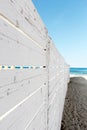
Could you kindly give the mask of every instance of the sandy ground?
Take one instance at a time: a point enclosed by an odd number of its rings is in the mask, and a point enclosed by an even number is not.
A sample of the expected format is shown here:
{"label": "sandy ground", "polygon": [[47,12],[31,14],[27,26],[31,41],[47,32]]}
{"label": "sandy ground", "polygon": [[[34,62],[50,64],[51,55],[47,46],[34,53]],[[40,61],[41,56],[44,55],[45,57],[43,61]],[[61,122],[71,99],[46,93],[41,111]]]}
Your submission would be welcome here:
{"label": "sandy ground", "polygon": [[61,130],[87,130],[87,76],[80,76],[82,77],[76,76],[78,77],[71,76],[70,82],[68,86],[68,89],[65,102],[63,117]]}

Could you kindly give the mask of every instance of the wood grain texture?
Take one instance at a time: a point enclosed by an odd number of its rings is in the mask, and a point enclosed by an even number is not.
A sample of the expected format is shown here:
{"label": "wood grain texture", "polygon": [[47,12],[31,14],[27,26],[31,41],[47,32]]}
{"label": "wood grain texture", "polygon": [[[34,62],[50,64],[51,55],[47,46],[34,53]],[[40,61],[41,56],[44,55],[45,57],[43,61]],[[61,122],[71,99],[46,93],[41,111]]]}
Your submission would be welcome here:
{"label": "wood grain texture", "polygon": [[67,84],[69,80],[69,67],[66,63],[64,59],[61,55],[57,50],[53,42],[49,36],[47,30],[39,16],[31,0],[0,0],[0,66],[34,66],[33,68],[25,69],[6,69],[0,68],[0,130],[60,130],[62,114],[64,102],[65,97],[67,89]]}
{"label": "wood grain texture", "polygon": [[14,1],[9,0],[5,1],[6,0],[1,0],[0,3],[0,10],[2,18],[4,17],[8,22],[9,24],[14,26],[16,29],[16,27],[22,31],[32,39],[37,42],[37,44],[41,45],[40,46],[42,45],[43,47],[46,46],[46,41],[47,41],[46,37],[47,33],[46,35],[46,30],[44,25],[38,15],[36,10],[33,5],[31,0],[27,1],[27,0],[20,1],[22,0],[12,0]]}
{"label": "wood grain texture", "polygon": [[50,58],[49,65],[49,95],[48,99],[49,97],[48,114],[49,118],[48,129],[51,130],[60,130],[61,124],[61,119],[63,110],[64,102],[65,94],[66,96],[67,84],[66,84],[68,81],[68,66],[65,62],[65,61],[62,56],[58,52],[52,42],[50,44],[50,54],[49,58],[50,56],[49,60]]}

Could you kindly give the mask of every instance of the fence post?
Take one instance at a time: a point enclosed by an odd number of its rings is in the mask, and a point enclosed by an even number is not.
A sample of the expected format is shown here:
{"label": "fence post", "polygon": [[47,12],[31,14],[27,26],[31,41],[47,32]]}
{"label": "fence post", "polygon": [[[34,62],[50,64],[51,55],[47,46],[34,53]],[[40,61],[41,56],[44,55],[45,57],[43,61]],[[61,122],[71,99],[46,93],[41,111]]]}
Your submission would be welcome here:
{"label": "fence post", "polygon": [[48,36],[48,39],[46,47],[46,60],[47,74],[47,87],[46,92],[47,90],[46,95],[47,93],[46,97],[47,96],[46,104],[46,108],[47,118],[46,120],[47,124],[46,122],[47,126],[46,130],[49,130],[48,126],[49,122],[49,106],[48,108],[49,104],[49,69],[50,55],[50,38]]}

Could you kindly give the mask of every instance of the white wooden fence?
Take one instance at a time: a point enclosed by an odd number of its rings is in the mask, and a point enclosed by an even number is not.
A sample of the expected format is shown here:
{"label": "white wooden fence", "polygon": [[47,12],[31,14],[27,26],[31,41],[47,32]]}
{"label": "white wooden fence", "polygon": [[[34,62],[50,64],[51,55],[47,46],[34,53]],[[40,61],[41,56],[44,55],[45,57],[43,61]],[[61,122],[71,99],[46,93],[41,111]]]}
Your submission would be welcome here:
{"label": "white wooden fence", "polygon": [[62,114],[64,102],[65,97],[67,88],[67,83],[69,79],[69,68],[62,57],[57,50],[54,45],[52,41],[49,37],[47,31],[36,10],[31,0],[0,0],[0,130],[60,130]]}

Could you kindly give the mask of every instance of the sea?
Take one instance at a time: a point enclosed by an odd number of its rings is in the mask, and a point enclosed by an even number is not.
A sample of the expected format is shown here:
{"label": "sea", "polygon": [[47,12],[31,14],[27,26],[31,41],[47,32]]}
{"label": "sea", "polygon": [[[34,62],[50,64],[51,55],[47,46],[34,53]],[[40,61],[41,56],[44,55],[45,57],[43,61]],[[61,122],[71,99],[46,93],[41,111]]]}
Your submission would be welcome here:
{"label": "sea", "polygon": [[70,74],[77,75],[87,75],[87,68],[70,68]]}

